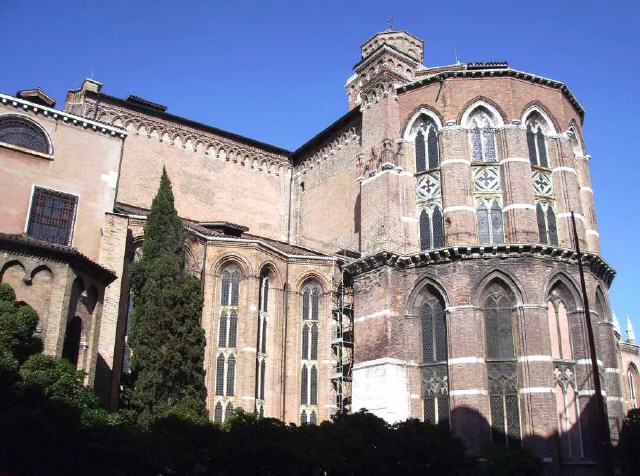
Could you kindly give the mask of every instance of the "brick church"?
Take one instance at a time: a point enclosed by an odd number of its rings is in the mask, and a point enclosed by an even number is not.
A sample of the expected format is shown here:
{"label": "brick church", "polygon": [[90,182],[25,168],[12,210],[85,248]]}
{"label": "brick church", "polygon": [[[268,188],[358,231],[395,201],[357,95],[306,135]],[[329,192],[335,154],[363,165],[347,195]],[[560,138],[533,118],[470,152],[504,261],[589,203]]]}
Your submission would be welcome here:
{"label": "brick church", "polygon": [[0,183],[4,196],[0,225],[0,280],[15,287],[18,298],[37,309],[45,353],[66,357],[84,371],[107,407],[117,408],[121,376],[129,371],[128,332],[132,310],[128,278],[129,267],[138,257],[147,213],[165,166],[187,234],[187,270],[200,278],[205,297],[202,318],[207,344],[205,358],[207,405],[213,422],[223,422],[236,407],[297,424],[316,424],[337,412],[364,408],[390,422],[414,417],[452,429],[475,454],[489,441],[508,446],[526,446],[561,474],[578,474],[595,466],[594,395],[571,217],[575,213],[612,439],[616,444],[624,413],[640,403],[640,361],[630,321],[624,339],[607,297],[615,272],[601,256],[581,104],[564,83],[515,69],[503,62],[425,66],[423,41],[406,32],[387,30],[366,41],[346,87],[348,112],[293,152],[169,113],[166,106],[133,95],[122,99],[105,93],[102,84],[89,78],[68,93],[62,109],[41,89],[20,90],[15,96],[0,93]]}

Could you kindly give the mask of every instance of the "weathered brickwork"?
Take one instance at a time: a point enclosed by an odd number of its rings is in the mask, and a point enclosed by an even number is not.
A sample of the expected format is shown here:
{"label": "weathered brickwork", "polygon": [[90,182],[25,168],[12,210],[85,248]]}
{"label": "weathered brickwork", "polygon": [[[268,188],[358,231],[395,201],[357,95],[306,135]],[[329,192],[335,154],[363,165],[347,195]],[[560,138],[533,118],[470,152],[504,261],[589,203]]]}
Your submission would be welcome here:
{"label": "weathered brickwork", "polygon": [[85,290],[105,268],[114,274],[97,289],[89,310],[75,307],[78,271],[67,265],[39,265],[4,254],[0,279],[15,286],[19,297],[38,309],[46,352],[62,355],[67,319],[78,316],[86,326],[87,354],[79,362],[109,407],[117,407],[121,375],[128,366],[129,269],[142,242],[145,221],[163,166],[167,169],[186,232],[188,271],[201,279],[204,296],[202,323],[206,337],[205,363],[208,410],[218,423],[235,407],[292,422],[320,422],[337,411],[364,408],[392,422],[413,417],[448,425],[476,455],[491,438],[508,445],[520,441],[547,462],[550,474],[594,474],[594,396],[571,218],[575,213],[578,242],[582,250],[598,359],[614,445],[617,441],[624,412],[640,403],[630,384],[638,370],[638,345],[621,339],[607,294],[615,272],[601,257],[587,150],[582,132],[583,108],[565,84],[516,70],[505,63],[477,63],[425,68],[423,42],[407,32],[385,31],[366,41],[346,87],[349,112],[294,152],[169,114],[165,106],[132,96],[124,100],[102,93],[102,84],[90,79],[68,94],[64,112],[3,96],[0,114],[21,112],[45,129],[55,149],[52,157],[0,142],[0,160],[7,170],[4,187],[15,206],[0,218],[1,232],[24,233],[33,183],[80,196],[73,246],[103,267],[81,271]]}

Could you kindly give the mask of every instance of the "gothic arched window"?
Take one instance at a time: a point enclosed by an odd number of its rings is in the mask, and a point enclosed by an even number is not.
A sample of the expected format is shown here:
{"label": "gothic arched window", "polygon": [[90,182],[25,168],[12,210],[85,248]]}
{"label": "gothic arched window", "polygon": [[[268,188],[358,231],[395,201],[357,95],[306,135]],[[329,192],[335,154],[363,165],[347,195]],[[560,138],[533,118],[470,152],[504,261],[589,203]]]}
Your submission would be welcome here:
{"label": "gothic arched window", "polygon": [[485,324],[487,372],[489,381],[489,390],[492,436],[492,440],[496,443],[510,447],[516,447],[520,445],[520,418],[519,409],[517,364],[515,352],[513,324],[513,311],[515,300],[512,293],[501,282],[494,282],[488,289],[482,302]]}
{"label": "gothic arched window", "polygon": [[442,212],[439,205],[436,205],[428,210],[424,208],[420,214],[419,224],[420,228],[420,240],[421,250],[440,248],[444,246],[444,224]]}
{"label": "gothic arched window", "polygon": [[558,245],[557,227],[555,213],[551,204],[547,202],[538,201],[536,204],[536,209],[538,229],[540,242],[544,244],[550,244],[556,246]]}
{"label": "gothic arched window", "polygon": [[546,145],[546,141],[543,127],[538,121],[527,121],[527,142],[530,161],[532,166],[549,167]]}
{"label": "gothic arched window", "polygon": [[504,243],[502,208],[498,198],[492,199],[483,199],[479,200],[476,212],[479,244]]}
{"label": "gothic arched window", "polygon": [[572,359],[572,354],[570,332],[567,309],[563,301],[557,298],[552,298],[547,304],[548,323],[551,343],[551,354],[554,359]]}
{"label": "gothic arched window", "polygon": [[495,128],[490,116],[486,110],[482,108],[478,108],[470,118],[469,122],[470,126],[471,158],[472,162],[496,162]]}
{"label": "gothic arched window", "polygon": [[[302,291],[302,304],[301,308],[302,314],[301,363],[301,378],[300,382],[302,411],[307,416],[312,414],[317,403],[318,380],[319,315],[321,288],[313,281],[304,285]],[[301,423],[306,423],[306,419],[304,422],[301,417]]]}
{"label": "gothic arched window", "polygon": [[49,142],[46,133],[37,125],[32,121],[21,116],[11,114],[0,116],[0,142],[20,147],[44,154],[51,154]]}
{"label": "gothic arched window", "polygon": [[420,321],[421,345],[420,367],[422,386],[423,410],[424,420],[448,429],[449,425],[448,345],[446,317],[444,303],[436,290],[429,285],[421,298],[418,314]]}
{"label": "gothic arched window", "polygon": [[237,344],[237,338],[238,316],[239,308],[238,304],[239,286],[239,271],[234,265],[230,265],[224,268],[221,277],[220,310],[218,344],[218,348],[235,348]]}
{"label": "gothic arched window", "polygon": [[419,173],[428,170],[433,170],[439,168],[439,160],[438,137],[437,128],[433,120],[425,116],[418,123],[418,127],[415,138],[416,172]]}
{"label": "gothic arched window", "polygon": [[560,441],[560,452],[563,459],[583,457],[583,448],[580,419],[580,413],[576,388],[575,372],[572,366],[560,364],[554,368],[554,374],[556,382],[555,391],[556,408],[557,412],[558,433]]}
{"label": "gothic arched window", "polygon": [[630,408],[638,408],[639,404],[638,399],[638,393],[640,386],[640,381],[637,369],[633,365],[629,365],[627,372],[627,385],[628,389],[629,401]]}
{"label": "gothic arched window", "polygon": [[255,388],[257,393],[256,397],[259,401],[257,404],[259,408],[263,408],[265,396],[266,367],[267,357],[267,330],[269,303],[270,277],[271,273],[269,268],[264,268],[261,274],[259,293],[259,300],[258,327],[256,367],[257,370]]}

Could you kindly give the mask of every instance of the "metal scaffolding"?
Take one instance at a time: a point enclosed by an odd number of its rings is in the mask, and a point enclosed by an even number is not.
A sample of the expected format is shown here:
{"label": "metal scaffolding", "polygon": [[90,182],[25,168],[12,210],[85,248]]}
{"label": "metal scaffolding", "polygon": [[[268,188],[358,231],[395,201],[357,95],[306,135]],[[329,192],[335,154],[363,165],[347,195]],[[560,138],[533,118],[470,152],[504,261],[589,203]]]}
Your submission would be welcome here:
{"label": "metal scaffolding", "polygon": [[336,392],[336,404],[338,413],[347,413],[351,411],[351,399],[353,352],[353,286],[343,268],[345,263],[339,263],[339,272],[337,278],[333,281],[332,298],[332,317],[335,330],[335,334],[331,342],[333,357],[336,363],[335,371],[332,376],[331,380]]}

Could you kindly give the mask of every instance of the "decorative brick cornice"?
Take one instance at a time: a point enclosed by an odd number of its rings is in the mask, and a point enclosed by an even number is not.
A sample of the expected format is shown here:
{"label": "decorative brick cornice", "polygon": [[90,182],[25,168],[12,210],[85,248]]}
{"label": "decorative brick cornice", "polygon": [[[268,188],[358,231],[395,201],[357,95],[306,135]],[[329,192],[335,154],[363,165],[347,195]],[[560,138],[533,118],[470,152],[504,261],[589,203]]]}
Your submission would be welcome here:
{"label": "decorative brick cornice", "polygon": [[576,110],[583,121],[584,117],[584,109],[568,87],[563,83],[555,80],[520,71],[509,68],[503,69],[483,69],[475,70],[445,71],[423,78],[417,80],[398,88],[398,93],[406,92],[434,82],[439,82],[451,78],[481,78],[506,77],[525,80],[530,82],[547,86],[560,90],[566,97]]}
{"label": "decorative brick cornice", "polygon": [[[415,254],[405,255],[384,251],[358,259],[345,267],[346,271],[354,276],[385,266],[403,269],[419,268],[457,261],[475,259],[533,257],[574,264],[577,262],[575,250],[534,244],[501,244],[499,245],[489,245],[459,246],[423,251]],[[597,254],[585,253],[582,258],[583,264],[609,287],[617,272],[611,267]]]}
{"label": "decorative brick cornice", "polygon": [[0,93],[0,102],[6,106],[12,106],[16,109],[32,113],[62,122],[69,125],[121,138],[126,138],[127,132],[120,128],[83,117],[74,115],[63,111],[47,107],[18,98]]}

